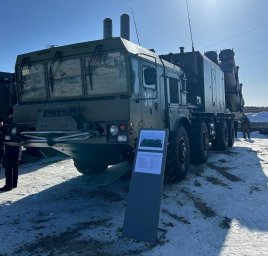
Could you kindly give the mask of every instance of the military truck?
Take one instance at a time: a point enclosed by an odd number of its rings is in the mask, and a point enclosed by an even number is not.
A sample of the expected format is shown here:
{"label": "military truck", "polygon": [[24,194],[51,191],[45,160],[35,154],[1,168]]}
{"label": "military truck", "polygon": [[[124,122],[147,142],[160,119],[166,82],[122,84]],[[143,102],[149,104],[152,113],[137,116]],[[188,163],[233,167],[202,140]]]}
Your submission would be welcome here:
{"label": "military truck", "polygon": [[210,142],[215,150],[225,150],[234,144],[234,132],[233,128],[234,114],[226,107],[224,73],[219,66],[204,55],[197,51],[186,53],[171,54],[159,56],[152,50],[147,49],[129,41],[129,19],[127,15],[121,15],[121,37],[111,37],[111,19],[104,19],[104,39],[52,48],[19,55],[16,62],[16,77],[18,97],[18,103],[14,107],[14,122],[5,138],[6,143],[13,145],[20,144],[26,147],[51,147],[72,157],[77,170],[84,174],[95,174],[107,170],[108,165],[113,165],[125,160],[131,160],[135,151],[138,136],[140,128],[166,128],[170,130],[166,171],[167,175],[178,180],[183,179],[187,173],[190,163],[203,163],[209,158]]}
{"label": "military truck", "polygon": [[0,72],[0,118],[3,120],[7,120],[8,118],[8,112],[13,106],[16,102],[16,95],[15,80],[14,73],[4,72]]}

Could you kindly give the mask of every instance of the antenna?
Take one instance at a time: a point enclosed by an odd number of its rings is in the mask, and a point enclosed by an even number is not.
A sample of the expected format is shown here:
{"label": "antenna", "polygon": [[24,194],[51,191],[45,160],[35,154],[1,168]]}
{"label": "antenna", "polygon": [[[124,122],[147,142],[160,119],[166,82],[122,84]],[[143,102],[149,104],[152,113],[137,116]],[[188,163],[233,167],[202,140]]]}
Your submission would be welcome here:
{"label": "antenna", "polygon": [[188,19],[189,26],[191,39],[192,45],[192,50],[194,53],[194,46],[192,34],[191,24],[189,12],[188,4],[188,0],[185,0],[186,2],[187,9]]}
{"label": "antenna", "polygon": [[138,31],[135,19],[134,12],[132,7],[131,0],[129,0],[129,2],[130,6],[133,19],[135,27],[136,34],[138,42],[139,46],[140,45],[139,34],[138,36]]}

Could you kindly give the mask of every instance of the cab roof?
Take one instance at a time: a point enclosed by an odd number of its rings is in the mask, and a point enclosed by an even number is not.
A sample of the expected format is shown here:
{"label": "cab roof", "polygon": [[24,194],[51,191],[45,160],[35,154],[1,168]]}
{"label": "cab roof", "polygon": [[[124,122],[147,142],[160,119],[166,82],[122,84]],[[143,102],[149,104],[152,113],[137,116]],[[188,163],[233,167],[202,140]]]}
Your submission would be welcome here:
{"label": "cab roof", "polygon": [[114,50],[125,50],[130,54],[139,56],[141,58],[149,60],[158,64],[167,66],[180,70],[180,68],[164,60],[161,60],[157,54],[151,50],[145,48],[123,38],[119,37],[115,37],[113,38],[105,39],[85,42],[67,45],[63,46],[59,46],[19,55],[17,57],[16,65],[19,65],[26,60],[30,62],[36,62],[48,60],[53,58],[56,53],[60,52],[63,57],[68,57],[77,55],[92,54],[98,52],[108,52]]}

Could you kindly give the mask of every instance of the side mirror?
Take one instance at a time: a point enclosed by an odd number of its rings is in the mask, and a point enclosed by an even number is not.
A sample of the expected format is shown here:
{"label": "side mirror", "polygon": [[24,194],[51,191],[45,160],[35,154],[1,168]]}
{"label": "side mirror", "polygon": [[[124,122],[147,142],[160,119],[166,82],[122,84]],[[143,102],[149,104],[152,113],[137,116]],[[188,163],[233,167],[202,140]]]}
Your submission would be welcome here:
{"label": "side mirror", "polygon": [[157,80],[156,77],[157,77],[156,73],[156,69],[152,67],[147,67],[149,68],[144,69],[144,80],[146,85],[156,85]]}

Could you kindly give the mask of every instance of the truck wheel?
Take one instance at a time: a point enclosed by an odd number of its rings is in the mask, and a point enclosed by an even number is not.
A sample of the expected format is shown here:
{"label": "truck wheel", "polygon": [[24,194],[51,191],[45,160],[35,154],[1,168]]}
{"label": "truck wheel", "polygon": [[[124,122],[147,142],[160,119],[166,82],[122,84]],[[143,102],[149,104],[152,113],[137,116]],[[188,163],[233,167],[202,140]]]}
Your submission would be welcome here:
{"label": "truck wheel", "polygon": [[167,162],[167,166],[168,172],[173,180],[175,180],[180,181],[181,180],[187,175],[189,167],[190,159],[190,149],[189,140],[187,132],[184,127],[180,126],[179,126],[173,137],[171,138],[168,150]]}
{"label": "truck wheel", "polygon": [[226,150],[228,147],[228,129],[227,124],[225,120],[220,120],[220,121],[216,123],[215,129],[216,133],[215,138],[212,142],[212,146],[213,150],[220,150],[218,151]]}
{"label": "truck wheel", "polygon": [[233,147],[235,138],[234,131],[234,122],[235,121],[232,120],[228,121],[227,126],[228,124],[228,147]]}
{"label": "truck wheel", "polygon": [[199,164],[206,162],[208,158],[209,154],[209,138],[208,129],[206,123],[202,121],[196,121],[192,123],[191,136],[191,140],[190,138],[191,144],[190,145],[191,151],[191,155],[190,153],[192,163]]}
{"label": "truck wheel", "polygon": [[108,166],[109,165],[102,162],[99,162],[89,163],[85,161],[78,161],[77,159],[73,159],[74,163],[75,168],[76,166],[77,171],[85,175],[94,175],[99,174],[106,171]]}

